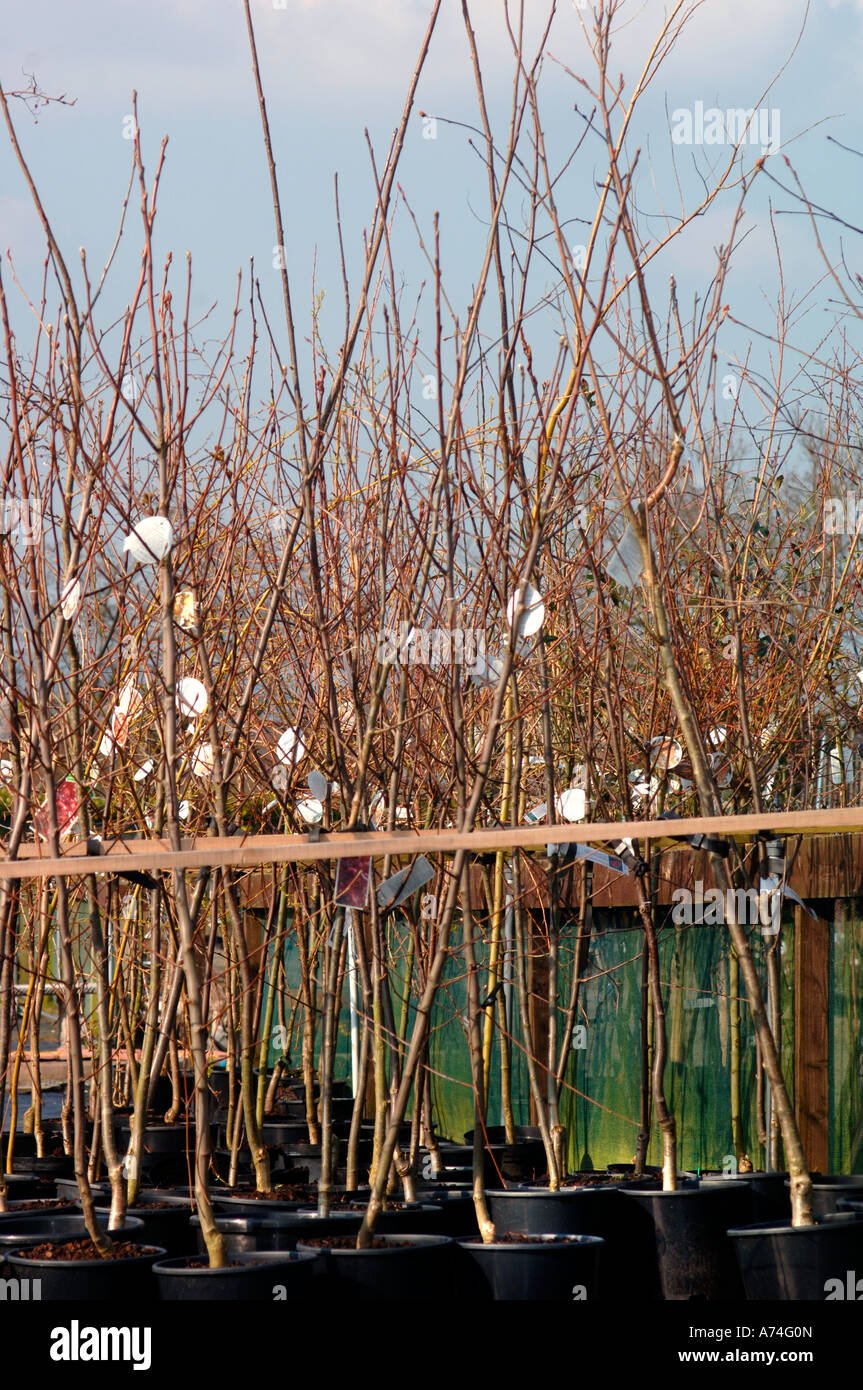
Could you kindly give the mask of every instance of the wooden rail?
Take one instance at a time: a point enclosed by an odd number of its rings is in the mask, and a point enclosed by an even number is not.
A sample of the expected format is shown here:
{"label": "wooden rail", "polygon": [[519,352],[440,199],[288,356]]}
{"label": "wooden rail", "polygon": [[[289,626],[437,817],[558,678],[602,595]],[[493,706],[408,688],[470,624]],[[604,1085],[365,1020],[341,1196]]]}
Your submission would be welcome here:
{"label": "wooden rail", "polygon": [[863,806],[815,811],[765,812],[759,815],[735,815],[646,821],[480,828],[465,833],[452,829],[417,831],[321,832],[319,840],[303,835],[204,836],[183,841],[181,851],[173,851],[166,839],[134,839],[99,842],[98,853],[88,852],[87,841],[76,842],[59,858],[45,856],[43,845],[21,845],[16,859],[0,861],[0,880],[77,876],[127,871],[192,870],[214,867],[249,867],[266,863],[307,862],[353,857],[408,856],[419,854],[451,854],[462,848],[473,853],[503,851],[514,848],[537,849],[551,843],[608,845],[621,839],[649,840],[670,846],[682,836],[704,835],[747,842],[757,835],[826,835],[863,831]]}

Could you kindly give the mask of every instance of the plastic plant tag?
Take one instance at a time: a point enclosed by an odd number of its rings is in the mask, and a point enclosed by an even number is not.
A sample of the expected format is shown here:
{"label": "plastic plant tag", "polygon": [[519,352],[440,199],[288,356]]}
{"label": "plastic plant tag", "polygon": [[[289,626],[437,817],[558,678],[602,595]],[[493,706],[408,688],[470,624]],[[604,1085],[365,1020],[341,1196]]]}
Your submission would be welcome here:
{"label": "plastic plant tag", "polygon": [[[68,838],[79,815],[80,805],[77,787],[73,781],[67,779],[56,786],[55,793],[56,816],[60,839]],[[34,815],[34,825],[40,839],[47,839],[50,833],[47,809],[47,802],[37,809]]]}
{"label": "plastic plant tag", "polygon": [[167,518],[159,516],[152,516],[144,518],[135,525],[124,541],[123,548],[136,563],[155,565],[167,555],[173,543],[173,535],[170,522]]}
{"label": "plastic plant tag", "polygon": [[636,586],[644,571],[641,550],[636,536],[631,526],[627,525],[623,535],[603,562],[604,568],[619,585],[629,588]]}
{"label": "plastic plant tag", "polygon": [[82,593],[80,582],[77,578],[72,578],[65,585],[61,594],[61,609],[64,619],[71,621],[75,616],[80,605]]}
{"label": "plastic plant tag", "polygon": [[305,823],[311,825],[320,823],[323,818],[323,807],[321,801],[315,798],[310,798],[300,801],[297,805],[297,809],[298,813]]}
{"label": "plastic plant tag", "polygon": [[214,756],[212,745],[208,742],[200,744],[193,752],[192,761],[192,774],[201,779],[206,779],[212,772],[214,761]]}
{"label": "plastic plant tag", "polygon": [[659,736],[650,740],[651,762],[658,775],[662,776],[667,771],[677,767],[681,763],[683,754],[681,745],[676,739]]}
{"label": "plastic plant tag", "polygon": [[[532,585],[526,584],[523,589],[522,611],[515,630],[515,639],[522,639],[536,634],[544,624],[545,608],[541,595]],[[506,613],[508,625],[512,626],[518,603],[520,586],[511,596],[507,605]]]}
{"label": "plastic plant tag", "polygon": [[180,821],[187,821],[190,816],[190,805],[188,800],[183,800],[179,803],[178,810],[178,817]]}
{"label": "plastic plant tag", "polygon": [[829,766],[831,782],[836,786],[853,779],[852,748],[837,744],[829,752]]}
{"label": "plastic plant tag", "polygon": [[147,760],[134,774],[134,781],[140,782],[146,779],[153,770],[154,765],[152,760]]}
{"label": "plastic plant tag", "polygon": [[542,820],[547,814],[547,803],[543,802],[527,810],[525,814],[525,821],[529,824],[535,824]]}
{"label": "plastic plant tag", "polygon": [[189,589],[178,592],[175,596],[173,606],[173,613],[174,621],[178,627],[187,632],[193,630],[197,621],[197,604],[193,592]]}
{"label": "plastic plant tag", "polygon": [[371,858],[343,858],[339,860],[335,888],[335,905],[347,908],[364,909],[368,901],[371,867]]}
{"label": "plastic plant tag", "polygon": [[184,677],[179,682],[177,688],[177,696],[180,707],[181,713],[187,716],[198,716],[206,712],[209,703],[206,689],[200,681],[192,677]]}
{"label": "plastic plant tag", "polygon": [[556,799],[556,806],[560,815],[568,822],[578,822],[585,818],[587,810],[587,802],[586,793],[583,787],[573,786],[563,790]]}
{"label": "plastic plant tag", "polygon": [[501,677],[503,669],[503,661],[498,657],[480,654],[477,659],[468,670],[468,676],[477,685],[492,687],[497,685]]}
{"label": "plastic plant tag", "polygon": [[304,758],[307,751],[302,739],[294,728],[288,727],[280,737],[277,744],[276,756],[283,765],[292,765]]}
{"label": "plastic plant tag", "polygon": [[[622,874],[627,873],[627,866],[621,858],[593,848],[586,845],[576,843],[571,847],[574,858],[588,861],[609,869],[614,872]],[[547,852],[550,857],[555,853],[566,847],[558,844],[548,843]]]}
{"label": "plastic plant tag", "polygon": [[328,782],[325,776],[319,770],[314,770],[310,772],[308,780],[308,787],[312,798],[322,802],[326,799],[328,792]]}
{"label": "plastic plant tag", "polygon": [[719,748],[725,743],[726,737],[726,730],[724,726],[718,726],[708,731],[707,737],[708,741],[713,748]]}
{"label": "plastic plant tag", "polygon": [[405,867],[392,875],[379,886],[377,893],[378,906],[382,909],[395,908],[420,889],[434,877],[434,868],[425,856],[420,855],[412,865]]}

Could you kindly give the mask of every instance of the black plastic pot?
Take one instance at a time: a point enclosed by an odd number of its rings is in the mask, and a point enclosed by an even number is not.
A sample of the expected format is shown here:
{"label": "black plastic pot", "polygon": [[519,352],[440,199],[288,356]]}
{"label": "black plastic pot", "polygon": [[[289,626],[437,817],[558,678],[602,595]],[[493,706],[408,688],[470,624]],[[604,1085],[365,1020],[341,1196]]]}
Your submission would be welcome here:
{"label": "black plastic pot", "polygon": [[[0,1215],[0,1248],[4,1253],[14,1248],[36,1245],[46,1241],[61,1241],[78,1239],[87,1235],[86,1223],[82,1214],[59,1212],[30,1212],[16,1215]],[[129,1217],[123,1227],[111,1233],[111,1237],[141,1243],[146,1239],[143,1222],[136,1218]],[[107,1221],[99,1225],[107,1230]]]}
{"label": "black plastic pot", "polygon": [[274,1213],[298,1211],[304,1204],[301,1200],[282,1200],[263,1198],[257,1199],[252,1195],[220,1195],[217,1189],[211,1193],[212,1203],[215,1210],[229,1215],[268,1216]]}
{"label": "black plastic pot", "polygon": [[824,1301],[830,1296],[837,1298],[858,1297],[858,1292],[848,1294],[849,1282],[856,1288],[857,1273],[863,1276],[863,1224],[850,1215],[846,1221],[836,1216],[810,1226],[792,1227],[789,1221],[774,1224],[766,1223],[730,1229],[728,1234],[734,1248],[748,1300],[807,1300]]}
{"label": "black plastic pot", "polygon": [[447,1189],[442,1185],[436,1189],[433,1185],[421,1189],[419,1196],[422,1203],[434,1203],[440,1210],[440,1219],[437,1229],[439,1233],[455,1238],[466,1238],[477,1234],[477,1226],[475,1206],[471,1193],[461,1190]]}
{"label": "black plastic pot", "polygon": [[[536,1181],[547,1174],[546,1155],[539,1128],[531,1126],[517,1126],[515,1130],[515,1144],[507,1144],[505,1127],[487,1127],[485,1132],[486,1144],[485,1172],[487,1181],[494,1183],[501,1179],[518,1182]],[[464,1134],[466,1145],[473,1145],[473,1130]]]}
{"label": "black plastic pot", "polygon": [[456,1270],[456,1246],[447,1236],[400,1234],[385,1237],[391,1243],[385,1248],[355,1249],[329,1249],[298,1244],[298,1251],[315,1251],[320,1257],[316,1282],[318,1293],[329,1301],[344,1299],[365,1301],[379,1299],[398,1301],[425,1299],[434,1300],[448,1299],[454,1296],[453,1278]]}
{"label": "black plastic pot", "polygon": [[13,1277],[27,1279],[32,1287],[33,1281],[39,1280],[41,1301],[105,1301],[122,1300],[126,1304],[149,1301],[153,1298],[153,1282],[152,1269],[156,1261],[164,1257],[164,1250],[154,1246],[142,1246],[140,1255],[120,1259],[72,1260],[66,1262],[56,1259],[32,1259],[24,1248],[6,1253],[6,1267]]}
{"label": "black plastic pot", "polygon": [[[55,1184],[57,1195],[66,1197],[77,1202],[79,1198],[79,1190],[77,1181],[75,1177],[67,1178],[67,1177],[57,1179]],[[111,1196],[110,1182],[90,1182],[90,1190],[95,1202],[104,1200],[109,1201]]]}
{"label": "black plastic pot", "polygon": [[852,1215],[859,1219],[863,1218],[863,1201],[858,1201],[843,1197],[837,1199],[837,1214],[841,1215],[845,1214]]}
{"label": "black plastic pot", "polygon": [[157,1261],[153,1268],[159,1301],[304,1301],[310,1297],[316,1260],[314,1255],[283,1251],[257,1251],[248,1253],[235,1252],[230,1255],[231,1264],[222,1269],[212,1269],[207,1266],[196,1269],[187,1268],[189,1256]]}
{"label": "black plastic pot", "polygon": [[752,1222],[782,1221],[790,1217],[790,1200],[787,1179],[789,1174],[782,1172],[753,1171],[748,1173],[727,1174],[713,1173],[702,1174],[699,1181],[707,1186],[730,1182],[736,1182],[748,1186],[752,1193]]}
{"label": "black plastic pot", "polygon": [[261,1128],[263,1141],[267,1144],[284,1147],[308,1142],[308,1127],[303,1121],[288,1119],[279,1119],[271,1118],[265,1120]]}
{"label": "black plastic pot", "polygon": [[13,1173],[5,1173],[4,1177],[7,1188],[8,1201],[43,1198],[57,1195],[57,1186],[55,1180],[32,1175]]}
{"label": "black plastic pot", "polygon": [[545,1188],[520,1187],[487,1193],[490,1213],[499,1234],[514,1232],[535,1234],[590,1235],[603,1238],[599,1266],[599,1297],[617,1300],[640,1300],[658,1296],[654,1228],[649,1215],[636,1204],[626,1202],[619,1187],[569,1187],[552,1192]]}
{"label": "black plastic pot", "polygon": [[[169,1256],[182,1254],[194,1248],[189,1222],[194,1210],[188,1199],[180,1197],[172,1198],[154,1195],[151,1200],[165,1205],[153,1206],[147,1205],[147,1198],[142,1193],[139,1204],[127,1209],[127,1219],[134,1218],[142,1222],[145,1242],[154,1244],[164,1249]],[[97,1206],[96,1211],[107,1221],[110,1207]]]}
{"label": "black plastic pot", "polygon": [[[13,1158],[36,1156],[36,1140],[34,1134],[16,1131],[13,1152]],[[0,1136],[0,1150],[5,1158],[8,1152],[10,1133],[5,1130]]]}
{"label": "black plastic pot", "polygon": [[[174,1156],[195,1153],[195,1128],[194,1123],[177,1122],[172,1124],[148,1124],[143,1135],[143,1149],[146,1154],[162,1156]],[[118,1121],[117,1128],[125,1140],[130,1132],[130,1120],[123,1118]],[[214,1126],[211,1126],[211,1141],[214,1137]]]}
{"label": "black plastic pot", "polygon": [[620,1190],[624,1200],[639,1208],[649,1217],[654,1231],[656,1275],[652,1296],[668,1300],[738,1300],[743,1298],[743,1289],[733,1247],[727,1234],[730,1227],[745,1224],[752,1210],[752,1193],[748,1184],[730,1182],[681,1187],[674,1191],[643,1191],[632,1185]]}
{"label": "black plastic pot", "polygon": [[[211,1093],[222,1106],[227,1105],[230,1093],[230,1072],[225,1068],[219,1068],[211,1071],[208,1075],[208,1087]],[[239,1073],[236,1077],[237,1090],[239,1090]]]}
{"label": "black plastic pot", "polygon": [[[321,1235],[356,1234],[361,1224],[361,1218],[354,1213],[335,1212],[326,1218],[320,1218],[314,1213],[282,1212],[266,1216],[216,1216],[216,1225],[225,1238],[226,1248],[234,1253],[252,1253],[259,1250],[288,1251],[295,1249],[299,1240]],[[193,1216],[190,1223],[197,1248],[202,1254],[206,1248],[198,1216]]]}
{"label": "black plastic pot", "polygon": [[813,1176],[812,1191],[812,1210],[815,1217],[837,1213],[839,1199],[863,1201],[863,1175],[819,1175]]}
{"label": "black plastic pot", "polygon": [[[288,1167],[308,1169],[309,1180],[316,1181],[320,1178],[322,1162],[322,1150],[321,1145],[313,1145],[306,1143],[293,1143],[282,1147],[282,1156],[285,1163]],[[334,1148],[333,1165],[335,1171],[338,1167],[343,1147],[334,1135],[333,1142]]]}
{"label": "black plastic pot", "polygon": [[42,1157],[30,1156],[13,1156],[13,1172],[33,1177],[39,1179],[50,1179],[55,1181],[59,1178],[70,1176],[74,1171],[74,1161],[71,1155],[58,1155]]}
{"label": "black plastic pot", "polygon": [[479,1239],[459,1242],[463,1267],[459,1286],[463,1297],[482,1301],[525,1300],[561,1301],[593,1301],[598,1294],[599,1262],[604,1242],[601,1238],[589,1235],[565,1235],[536,1233],[530,1241],[483,1244]]}

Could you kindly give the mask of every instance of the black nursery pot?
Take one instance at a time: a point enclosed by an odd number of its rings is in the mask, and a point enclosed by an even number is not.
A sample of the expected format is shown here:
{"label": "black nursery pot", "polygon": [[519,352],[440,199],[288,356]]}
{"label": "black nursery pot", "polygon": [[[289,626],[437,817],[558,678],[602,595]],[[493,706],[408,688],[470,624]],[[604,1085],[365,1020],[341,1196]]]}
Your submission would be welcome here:
{"label": "black nursery pot", "polygon": [[626,1201],[618,1187],[566,1188],[553,1192],[545,1188],[521,1187],[487,1193],[490,1214],[498,1231],[535,1234],[588,1235],[601,1238],[604,1243],[600,1253],[598,1295],[604,1299],[640,1300],[658,1295],[654,1232],[650,1216],[637,1205]]}
{"label": "black nursery pot", "polygon": [[463,1297],[482,1301],[527,1300],[550,1301],[592,1301],[597,1297],[600,1258],[604,1242],[601,1238],[589,1235],[566,1235],[535,1233],[529,1240],[513,1242],[502,1241],[484,1244],[478,1239],[458,1242],[463,1266],[460,1282]]}
{"label": "black nursery pot", "polygon": [[385,1237],[388,1242],[387,1248],[355,1249],[331,1249],[309,1246],[300,1241],[297,1248],[301,1251],[313,1251],[320,1256],[315,1292],[327,1300],[366,1301],[380,1299],[399,1301],[423,1299],[438,1300],[451,1298],[453,1294],[453,1278],[456,1266],[456,1248],[448,1236],[400,1234]]}
{"label": "black nursery pot", "polygon": [[819,1175],[813,1175],[812,1188],[812,1212],[815,1217],[838,1213],[840,1199],[859,1201],[863,1201],[863,1175]]}
{"label": "black nursery pot", "polygon": [[[55,1183],[57,1195],[75,1201],[79,1201],[79,1191],[77,1178],[57,1178]],[[109,1182],[98,1181],[90,1183],[90,1190],[95,1202],[111,1201],[111,1187]]]}
{"label": "black nursery pot", "polygon": [[[126,1216],[140,1221],[143,1226],[143,1241],[162,1247],[169,1256],[182,1254],[193,1248],[193,1240],[190,1230],[190,1219],[194,1209],[187,1198],[166,1196],[154,1194],[149,1200],[161,1204],[157,1206],[147,1205],[148,1199],[146,1194],[140,1194],[139,1203],[127,1209]],[[107,1221],[110,1207],[96,1206],[97,1213]]]}
{"label": "black nursery pot", "polygon": [[[292,1143],[282,1147],[282,1154],[284,1161],[289,1168],[304,1168],[308,1170],[309,1180],[318,1181],[321,1175],[322,1157],[322,1146],[305,1143]],[[333,1170],[338,1169],[342,1148],[337,1138],[333,1137]]]}
{"label": "black nursery pot", "polygon": [[[33,1211],[16,1215],[0,1216],[0,1254],[16,1248],[35,1245],[48,1241],[61,1241],[78,1239],[87,1235],[87,1228],[83,1215],[60,1212]],[[122,1227],[110,1233],[112,1238],[143,1243],[145,1238],[143,1221],[130,1216]],[[99,1222],[100,1226],[107,1230],[107,1223]]]}
{"label": "black nursery pot", "polygon": [[[857,1273],[863,1274],[863,1223],[850,1213],[847,1220],[833,1214],[809,1226],[793,1227],[789,1220],[774,1224],[766,1223],[731,1229],[728,1233],[739,1265],[747,1299],[751,1301],[778,1300],[824,1301],[828,1299],[857,1298],[856,1285]],[[856,1290],[849,1293],[849,1282]]]}
{"label": "black nursery pot", "polygon": [[[326,1235],[355,1235],[361,1226],[361,1216],[352,1212],[333,1212],[328,1218],[321,1218],[311,1212],[270,1212],[265,1215],[249,1216],[216,1215],[216,1225],[225,1238],[226,1248],[233,1253],[253,1253],[257,1251],[289,1251],[295,1249],[299,1240]],[[198,1216],[193,1216],[190,1224],[198,1250],[203,1253],[206,1248]]]}
{"label": "black nursery pot", "polygon": [[298,1211],[303,1204],[300,1200],[281,1200],[274,1198],[255,1198],[251,1192],[247,1195],[220,1195],[217,1188],[211,1195],[213,1207],[216,1211],[227,1215],[248,1216],[254,1218],[259,1216],[267,1217],[275,1213]]}
{"label": "black nursery pot", "polygon": [[[9,1201],[25,1200],[47,1198],[58,1195],[57,1183],[53,1179],[43,1178],[32,1175],[6,1172],[4,1177],[7,1188],[7,1196]],[[77,1184],[75,1184],[75,1198],[77,1198]]]}
{"label": "black nursery pot", "polygon": [[13,1155],[13,1173],[26,1175],[37,1179],[44,1179],[55,1180],[73,1175],[74,1170],[74,1160],[72,1155],[59,1154],[42,1157]]}
{"label": "black nursery pot", "polygon": [[740,1300],[745,1296],[733,1247],[727,1233],[730,1227],[747,1224],[752,1210],[752,1194],[748,1185],[730,1181],[694,1187],[681,1187],[674,1191],[643,1191],[632,1185],[620,1192],[625,1201],[640,1209],[649,1217],[654,1229],[656,1273],[653,1295],[665,1300]]}
{"label": "black nursery pot", "polygon": [[158,1261],[153,1268],[159,1301],[304,1301],[310,1297],[316,1260],[315,1255],[281,1251],[257,1251],[249,1253],[235,1252],[229,1255],[230,1264],[223,1268],[212,1269],[205,1265],[200,1268],[188,1268],[189,1255]]}
{"label": "black nursery pot", "polygon": [[[515,1144],[506,1143],[506,1129],[502,1127],[487,1127],[485,1132],[486,1148],[485,1166],[486,1180],[493,1183],[502,1179],[517,1182],[537,1181],[547,1174],[546,1155],[539,1128],[531,1126],[515,1126]],[[465,1133],[464,1137],[467,1144],[472,1146],[474,1134],[472,1130]]]}
{"label": "black nursery pot", "polygon": [[422,1189],[420,1196],[423,1203],[437,1205],[440,1214],[436,1232],[455,1238],[474,1236],[477,1232],[476,1209],[471,1193],[447,1188],[441,1184],[436,1190],[434,1186]]}
{"label": "black nursery pot", "polygon": [[[123,1300],[125,1305],[136,1300],[151,1302],[153,1295],[153,1267],[156,1261],[164,1257],[165,1251],[159,1247],[142,1244],[140,1254],[119,1259],[72,1260],[65,1262],[61,1259],[33,1259],[26,1248],[19,1248],[6,1254],[7,1272],[18,1279],[27,1279],[32,1290],[35,1281],[39,1281],[39,1298],[43,1301],[106,1301]],[[125,1233],[115,1232],[125,1239],[133,1238]]]}
{"label": "black nursery pot", "polygon": [[699,1180],[702,1185],[709,1186],[721,1183],[735,1182],[749,1187],[752,1194],[752,1222],[782,1221],[790,1217],[790,1201],[787,1172],[752,1171],[748,1173],[732,1173],[728,1174],[712,1173],[702,1174]]}

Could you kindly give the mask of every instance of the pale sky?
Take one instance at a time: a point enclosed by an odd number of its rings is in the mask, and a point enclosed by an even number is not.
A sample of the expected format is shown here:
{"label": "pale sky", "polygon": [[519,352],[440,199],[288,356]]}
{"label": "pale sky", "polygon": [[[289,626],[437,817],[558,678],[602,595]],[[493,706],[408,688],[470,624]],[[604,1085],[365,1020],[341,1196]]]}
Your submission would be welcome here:
{"label": "pale sky", "polygon": [[[162,135],[169,137],[157,241],[182,276],[186,250],[192,254],[195,311],[219,301],[223,323],[251,257],[278,313],[271,210],[241,0],[74,0],[34,0],[6,11],[0,56],[0,80],[10,89],[31,71],[46,91],[75,97],[73,108],[50,107],[34,121],[17,106],[19,134],[68,260],[75,264],[82,245],[94,274],[113,241],[129,171],[130,147],[122,132],[136,88],[147,167],[152,171]],[[367,127],[381,163],[431,7],[428,0],[293,0],[276,10],[272,0],[254,0],[253,10],[283,192],[289,263],[299,323],[307,327],[314,284],[330,293],[337,327],[342,315],[333,213],[333,175],[338,173],[349,268],[356,269],[373,196],[363,131]],[[645,216],[678,206],[671,171],[670,112],[683,107],[768,107],[781,118],[781,148],[767,160],[768,171],[787,183],[786,154],[814,201],[863,227],[861,160],[834,142],[862,151],[863,0],[812,0],[797,51],[791,56],[807,11],[804,0],[705,0],[641,109],[630,144],[642,148],[638,203]],[[434,211],[440,211],[445,274],[462,307],[476,274],[486,208],[485,171],[467,145],[469,131],[450,122],[476,122],[476,109],[459,0],[444,0],[444,14],[418,94],[417,107],[438,116],[437,140],[423,140],[420,114],[413,115],[400,181],[427,238]],[[751,196],[748,239],[738,252],[727,295],[733,313],[768,332],[775,321],[776,261],[767,207],[793,214],[777,216],[787,295],[799,302],[794,334],[804,347],[817,342],[836,320],[834,287],[827,281],[803,300],[823,272],[807,222],[789,196],[764,177]],[[592,75],[576,2],[559,0],[541,86],[549,149],[561,159],[580,129],[572,108],[588,98],[558,64]],[[43,246],[5,135],[0,140],[0,250],[11,248],[17,272],[30,292],[38,289]],[[734,199],[730,194],[697,224],[655,274],[662,293],[674,272],[683,300],[707,280],[716,245],[725,241]],[[513,59],[502,20],[504,0],[470,0],[493,112],[506,113]],[[659,0],[628,0],[610,65],[632,85],[665,7]],[[600,163],[582,159],[568,186],[574,227],[592,212],[592,179],[605,173]],[[121,311],[141,246],[133,210],[127,249],[106,292],[106,301]],[[410,299],[427,274],[406,219],[396,248]],[[712,151],[675,150],[687,195],[698,189],[692,155],[704,170]],[[528,44],[548,12],[547,0],[526,0]],[[722,341],[730,356],[746,351],[750,335],[731,328]],[[844,230],[842,244],[853,269],[863,250],[861,238]],[[838,230],[823,224],[824,243],[836,254]],[[788,66],[768,96],[764,90],[787,61]]]}

